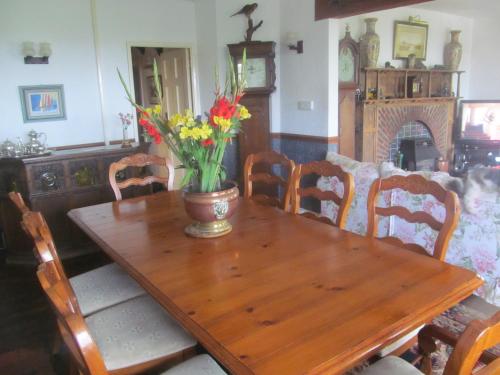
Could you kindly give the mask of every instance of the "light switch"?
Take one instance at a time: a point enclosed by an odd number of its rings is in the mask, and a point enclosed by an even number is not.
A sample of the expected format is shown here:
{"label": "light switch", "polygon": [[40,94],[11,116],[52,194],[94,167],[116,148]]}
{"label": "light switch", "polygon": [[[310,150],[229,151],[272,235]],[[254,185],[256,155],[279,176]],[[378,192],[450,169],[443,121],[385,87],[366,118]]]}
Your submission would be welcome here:
{"label": "light switch", "polygon": [[298,109],[304,111],[312,111],[314,108],[314,102],[312,101],[298,101]]}

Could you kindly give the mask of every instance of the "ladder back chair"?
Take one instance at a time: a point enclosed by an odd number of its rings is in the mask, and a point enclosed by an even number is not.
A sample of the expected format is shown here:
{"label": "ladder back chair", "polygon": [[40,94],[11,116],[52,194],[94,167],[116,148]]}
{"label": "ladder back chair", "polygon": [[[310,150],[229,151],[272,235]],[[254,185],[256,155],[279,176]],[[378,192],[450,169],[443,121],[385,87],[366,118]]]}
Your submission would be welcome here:
{"label": "ladder back chair", "polygon": [[[74,365],[80,373],[90,375],[121,374],[135,374],[150,370],[166,364],[174,364],[194,356],[196,342],[149,296],[144,296],[96,313],[85,319],[72,303],[71,290],[64,285],[65,280],[54,280],[50,274],[56,269],[52,261],[39,265],[37,273],[40,283],[49,300],[56,317],[61,336],[71,354]],[[127,349],[133,347],[133,351]]]}
{"label": "ladder back chair", "polygon": [[[124,189],[130,186],[145,186],[154,183],[159,183],[165,186],[168,191],[173,190],[174,172],[174,168],[172,163],[169,159],[154,155],[140,153],[125,157],[118,161],[111,164],[109,170],[109,181],[117,201],[122,200],[121,189]],[[167,172],[167,177],[151,176],[147,176],[143,178],[133,177],[119,182],[117,181],[116,174],[130,167],[143,167],[153,165],[166,168]]]}
{"label": "ladder back chair", "polygon": [[[368,197],[368,217],[367,236],[377,237],[378,231],[378,216],[383,216],[387,217],[394,216],[400,217],[410,223],[424,223],[438,233],[435,243],[432,256],[437,259],[443,261],[445,257],[449,241],[458,223],[460,212],[460,204],[457,195],[453,192],[445,189],[435,181],[430,181],[419,175],[412,174],[408,176],[394,176],[384,179],[379,178],[374,181],[370,189]],[[389,191],[394,189],[399,189],[413,194],[422,195],[426,194],[431,195],[438,201],[443,204],[445,211],[445,218],[443,222],[438,221],[429,213],[422,211],[411,212],[406,208],[401,206],[379,207],[376,206],[379,194],[384,191]],[[428,255],[427,251],[419,245],[411,243],[406,244],[398,238],[391,236],[382,238],[382,239],[399,247],[404,247],[409,250]]]}
{"label": "ladder back chair", "polygon": [[[484,351],[496,345],[500,344],[500,310],[487,320],[475,320],[470,323],[459,338],[455,339],[456,345],[447,362],[444,369],[443,375],[471,375],[477,363]],[[385,374],[402,375],[432,375],[432,368],[429,354],[437,348],[432,338],[433,337],[440,339],[439,335],[434,336],[436,326],[425,326],[419,334],[419,346],[424,355],[420,371],[404,360],[398,357],[389,356],[382,359],[366,369],[359,375],[381,375]],[[496,358],[488,363],[485,367],[481,368],[474,372],[475,375],[494,375],[500,373],[500,358]]]}
{"label": "ladder back chair", "polygon": [[22,214],[23,214],[29,211],[29,209],[26,204],[20,193],[12,191],[12,192],[7,193],[10,199],[14,204],[20,212]]}
{"label": "ladder back chair", "polygon": [[[296,166],[292,180],[292,212],[325,223],[336,226],[342,229],[345,227],[349,208],[354,196],[354,180],[352,175],[342,170],[340,166],[331,163],[328,161],[324,160],[322,161],[316,161],[305,164],[300,164]],[[333,201],[338,207],[337,218],[333,221],[327,217],[318,215],[311,212],[300,213],[301,209],[300,204],[303,197],[311,197],[321,201]],[[335,191],[321,191],[317,186],[311,187],[301,188],[300,183],[303,177],[312,174],[327,177],[335,177],[343,184],[343,194],[341,198]]]}
{"label": "ladder back chair", "polygon": [[[267,151],[248,155],[245,162],[244,169],[244,198],[251,199],[260,204],[270,206],[278,207],[288,211],[290,203],[290,186],[291,180],[295,166],[295,163],[284,155],[273,151]],[[270,196],[265,194],[258,194],[254,193],[254,183],[261,183],[272,186],[277,185],[283,189],[283,199],[281,200],[277,197]],[[261,164],[265,165],[271,169],[273,165],[280,165],[287,169],[287,175],[285,179],[270,172],[254,172],[253,170],[256,164]]]}
{"label": "ladder back chair", "polygon": [[103,309],[104,309],[145,294],[145,290],[119,266],[115,263],[108,264],[70,278],[67,278],[62,262],[59,256],[49,228],[42,214],[38,212],[29,211],[23,215],[22,225],[24,229],[33,240],[35,256],[39,263],[54,262],[54,267],[60,280],[67,280],[71,291],[71,295],[75,296],[75,304],[77,300],[79,308],[85,317]]}

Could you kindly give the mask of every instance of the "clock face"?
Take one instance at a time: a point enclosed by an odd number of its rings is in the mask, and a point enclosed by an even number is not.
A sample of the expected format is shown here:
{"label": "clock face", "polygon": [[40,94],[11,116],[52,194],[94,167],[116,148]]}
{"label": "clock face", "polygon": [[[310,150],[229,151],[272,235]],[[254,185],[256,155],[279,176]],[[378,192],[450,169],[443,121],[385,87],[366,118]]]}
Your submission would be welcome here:
{"label": "clock face", "polygon": [[339,82],[355,82],[355,58],[351,49],[346,47],[342,47],[340,51],[339,58]]}
{"label": "clock face", "polygon": [[[260,57],[258,58],[247,58],[246,64],[247,72],[247,88],[261,88],[267,86],[267,76],[266,61],[265,57]],[[241,60],[238,63],[238,73],[241,74],[242,67]]]}

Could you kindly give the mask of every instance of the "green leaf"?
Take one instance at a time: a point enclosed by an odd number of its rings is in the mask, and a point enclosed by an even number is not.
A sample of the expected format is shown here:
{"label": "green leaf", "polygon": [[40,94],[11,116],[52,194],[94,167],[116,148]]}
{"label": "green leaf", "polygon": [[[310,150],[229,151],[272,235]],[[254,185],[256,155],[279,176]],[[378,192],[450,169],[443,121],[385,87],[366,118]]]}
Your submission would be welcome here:
{"label": "green leaf", "polygon": [[158,71],[156,60],[155,58],[153,61],[153,72],[155,88],[156,94],[160,101],[161,104],[162,102],[162,86],[161,88]]}

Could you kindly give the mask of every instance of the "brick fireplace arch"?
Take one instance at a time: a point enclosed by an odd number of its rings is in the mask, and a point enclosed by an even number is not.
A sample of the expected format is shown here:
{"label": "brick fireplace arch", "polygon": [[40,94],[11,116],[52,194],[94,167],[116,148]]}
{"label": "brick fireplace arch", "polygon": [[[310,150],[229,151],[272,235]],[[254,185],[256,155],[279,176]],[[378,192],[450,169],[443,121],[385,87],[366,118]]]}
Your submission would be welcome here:
{"label": "brick fireplace arch", "polygon": [[436,147],[443,156],[447,158],[451,157],[452,143],[452,136],[455,108],[455,99],[430,99],[404,100],[370,101],[365,102],[363,118],[363,142],[362,157],[363,161],[381,162],[388,159],[390,145],[400,128],[408,122],[421,122],[429,129],[434,139]]}

